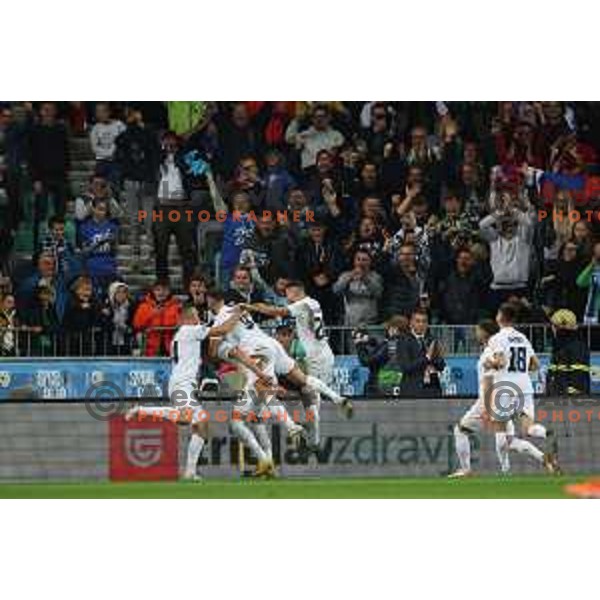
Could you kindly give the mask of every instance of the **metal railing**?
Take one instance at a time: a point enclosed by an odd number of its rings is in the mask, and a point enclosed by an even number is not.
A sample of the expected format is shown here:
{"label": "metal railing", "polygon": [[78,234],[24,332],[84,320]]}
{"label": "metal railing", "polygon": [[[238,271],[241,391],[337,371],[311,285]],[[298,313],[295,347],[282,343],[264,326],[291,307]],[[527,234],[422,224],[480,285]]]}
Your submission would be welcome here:
{"label": "metal railing", "polygon": [[[120,340],[115,339],[113,331],[95,327],[78,332],[60,330],[44,331],[31,327],[19,327],[15,328],[0,328],[0,357],[98,357],[168,355],[168,346],[171,337],[176,328],[164,327],[149,328],[140,332],[126,330]],[[475,325],[432,325],[429,330],[430,334],[441,343],[446,355],[453,356],[476,355],[480,351],[475,332]],[[552,351],[553,334],[550,325],[540,324],[525,324],[518,327],[529,338],[536,352],[545,353]],[[331,326],[326,329],[330,342],[335,354],[354,354],[356,350],[352,338],[353,328],[342,326]],[[588,347],[593,351],[600,351],[600,326],[586,326],[580,326],[581,335],[587,340]],[[368,327],[369,334],[384,340],[383,325]],[[265,327],[266,332],[274,333],[273,328]]]}

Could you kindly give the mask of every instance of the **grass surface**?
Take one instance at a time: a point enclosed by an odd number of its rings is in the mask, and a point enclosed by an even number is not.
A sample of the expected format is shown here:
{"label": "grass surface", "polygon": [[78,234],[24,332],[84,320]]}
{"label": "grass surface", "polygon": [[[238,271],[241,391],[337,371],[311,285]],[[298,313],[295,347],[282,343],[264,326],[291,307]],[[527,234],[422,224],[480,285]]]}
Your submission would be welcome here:
{"label": "grass surface", "polygon": [[269,499],[305,499],[323,498],[334,499],[357,498],[565,498],[564,485],[586,479],[581,477],[557,477],[534,476],[509,478],[477,477],[459,480],[436,479],[305,479],[264,481],[260,480],[208,480],[202,483],[159,482],[155,483],[26,483],[0,484],[0,498],[116,498],[123,499],[160,498],[164,499],[181,498],[244,499],[248,498]]}

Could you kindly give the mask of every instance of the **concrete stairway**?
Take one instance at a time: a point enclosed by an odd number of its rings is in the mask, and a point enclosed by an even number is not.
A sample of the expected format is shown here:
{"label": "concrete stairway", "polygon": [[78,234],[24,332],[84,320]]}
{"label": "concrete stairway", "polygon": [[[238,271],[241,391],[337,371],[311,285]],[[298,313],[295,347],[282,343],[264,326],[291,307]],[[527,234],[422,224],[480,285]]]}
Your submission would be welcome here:
{"label": "concrete stairway", "polygon": [[[122,223],[121,232],[117,256],[119,273],[123,280],[129,284],[133,293],[142,292],[149,288],[156,278],[153,248],[153,240],[142,236],[141,252],[139,258],[134,257],[133,249],[131,245],[131,231],[128,224]],[[71,169],[68,176],[72,197],[76,198],[87,188],[90,178],[94,171],[95,163],[88,136],[71,136],[69,142],[69,148],[71,163]],[[18,230],[15,242],[15,259],[17,263],[24,264],[29,262],[33,254],[33,205],[31,193],[27,192],[23,200],[25,204],[25,219]],[[169,276],[174,291],[181,291],[183,284],[181,261],[173,238],[169,247]],[[67,216],[73,216],[74,206],[71,202],[68,207]]]}

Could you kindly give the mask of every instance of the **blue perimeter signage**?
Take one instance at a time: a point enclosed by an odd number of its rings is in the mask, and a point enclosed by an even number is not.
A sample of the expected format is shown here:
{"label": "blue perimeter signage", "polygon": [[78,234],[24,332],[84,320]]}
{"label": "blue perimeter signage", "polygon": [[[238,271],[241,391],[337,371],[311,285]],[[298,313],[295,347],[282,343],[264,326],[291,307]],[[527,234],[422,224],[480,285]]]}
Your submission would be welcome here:
{"label": "blue perimeter signage", "polygon": [[[165,358],[89,359],[32,359],[0,359],[0,400],[37,398],[82,400],[87,397],[111,397],[117,392],[126,397],[157,397],[164,395],[170,371],[170,360]],[[443,393],[447,396],[474,396],[477,392],[477,356],[454,356],[446,358],[447,366],[441,377]],[[335,363],[333,388],[348,397],[364,395],[369,377],[369,370],[361,365],[356,356],[338,356]],[[591,355],[591,393],[600,393],[600,353]],[[548,361],[548,356],[541,355],[542,368],[533,381],[537,393],[544,393]]]}

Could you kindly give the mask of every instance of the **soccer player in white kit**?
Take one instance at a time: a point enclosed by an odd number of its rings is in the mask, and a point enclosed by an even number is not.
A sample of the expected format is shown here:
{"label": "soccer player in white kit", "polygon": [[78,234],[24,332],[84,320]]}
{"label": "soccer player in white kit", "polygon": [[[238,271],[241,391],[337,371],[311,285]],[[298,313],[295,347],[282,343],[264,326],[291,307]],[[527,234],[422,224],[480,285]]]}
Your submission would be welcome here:
{"label": "soccer player in white kit", "polygon": [[[539,369],[539,361],[528,338],[513,327],[516,316],[516,309],[511,303],[505,303],[499,307],[496,318],[500,331],[489,339],[488,345],[492,353],[497,369],[495,374],[493,395],[489,397],[490,408],[501,406],[502,396],[508,396],[515,407],[512,419],[518,423],[522,435],[543,440],[545,445],[545,452],[541,451],[532,444],[507,434],[506,439],[506,449],[527,454],[552,473],[560,473],[557,457],[556,439],[552,432],[547,431],[543,425],[535,421],[534,391],[529,372]],[[488,413],[492,425],[498,431],[506,433],[506,424],[495,420],[493,415]]]}
{"label": "soccer player in white kit", "polygon": [[[489,394],[493,393],[492,387],[495,379],[499,363],[489,343],[492,337],[498,333],[499,327],[494,321],[484,320],[477,325],[476,334],[478,340],[482,346],[482,352],[477,364],[479,392],[477,400],[456,425],[454,429],[455,446],[460,465],[459,469],[448,477],[455,478],[471,475],[471,452],[469,434],[481,431],[485,423],[489,421],[485,401]],[[502,473],[508,473],[510,469],[509,450],[526,453],[534,457],[538,462],[542,460],[542,453],[532,444],[528,441],[515,437],[514,422],[510,418],[506,423],[506,428],[502,431],[496,431],[495,436],[496,452]]]}
{"label": "soccer player in white kit", "polygon": [[[278,307],[260,303],[247,306],[248,310],[260,313],[272,317],[292,317],[295,322],[296,333],[306,353],[306,363],[308,375],[317,378],[330,386],[333,380],[334,356],[324,331],[325,324],[321,307],[318,301],[306,294],[303,283],[298,281],[289,281],[286,287],[286,294],[288,305],[284,307]],[[313,417],[311,424],[309,445],[314,449],[318,447],[320,442],[320,393],[309,396],[309,407],[312,411]],[[353,407],[350,399],[341,397],[332,397],[332,401],[343,409],[348,418],[352,417]]]}
{"label": "soccer player in white kit", "polygon": [[[125,419],[130,420],[136,415],[141,414],[149,417],[166,419],[175,413],[178,423],[190,423],[192,431],[188,446],[186,465],[184,473],[184,479],[197,480],[202,479],[197,474],[197,463],[208,436],[208,421],[203,407],[200,402],[200,390],[198,386],[199,375],[203,359],[203,345],[208,338],[226,335],[234,329],[238,323],[241,315],[241,310],[232,311],[228,319],[219,326],[210,326],[201,323],[195,307],[185,307],[182,312],[178,329],[171,343],[171,352],[172,368],[168,386],[168,396],[172,406],[156,407],[137,406],[128,411]],[[266,378],[250,358],[240,349],[230,344],[222,343],[218,349],[218,357],[224,360],[238,361],[254,373],[257,378]]]}
{"label": "soccer player in white kit", "polygon": [[[304,374],[279,342],[260,329],[249,314],[242,314],[240,322],[237,326],[226,338],[230,342],[239,345],[249,356],[259,358],[262,362],[261,367],[265,374],[270,377],[284,376],[292,382],[300,387],[302,392],[308,395],[320,392],[340,404],[344,403],[344,398],[338,394],[318,378]],[[223,321],[234,305],[236,298],[232,298],[230,305],[226,304],[223,294],[215,290],[207,292],[207,301],[210,309],[216,314],[215,323]],[[269,406],[269,411],[286,427],[288,434],[292,439],[297,440],[304,430],[290,418],[282,404]],[[247,374],[246,386],[248,390],[254,387],[254,378],[253,373]],[[250,396],[247,400],[252,404]]]}
{"label": "soccer player in white kit", "polygon": [[[458,470],[448,477],[452,478],[465,477],[471,474],[471,451],[469,434],[482,431],[484,423],[485,406],[484,401],[486,392],[493,381],[493,370],[489,365],[489,361],[493,358],[493,354],[489,348],[488,341],[499,329],[496,323],[491,320],[483,320],[476,326],[476,336],[482,347],[482,352],[477,364],[478,382],[478,396],[476,401],[455,426],[454,431],[455,446],[460,466]],[[502,445],[506,434],[498,432],[496,436],[496,450],[503,472],[508,471],[509,467],[507,460],[508,456],[503,452]],[[515,432],[511,422],[508,427]]]}

